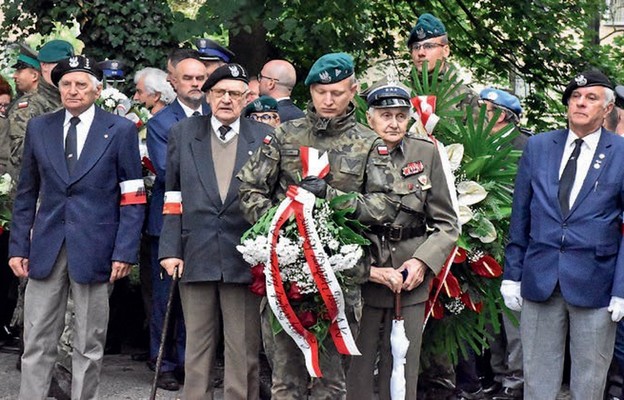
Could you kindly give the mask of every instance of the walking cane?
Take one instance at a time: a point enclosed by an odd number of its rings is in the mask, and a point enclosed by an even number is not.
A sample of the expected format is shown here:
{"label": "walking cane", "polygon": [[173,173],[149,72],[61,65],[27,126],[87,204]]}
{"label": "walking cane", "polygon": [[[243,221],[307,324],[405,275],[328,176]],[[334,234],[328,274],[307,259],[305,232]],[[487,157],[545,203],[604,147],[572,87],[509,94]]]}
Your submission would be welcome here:
{"label": "walking cane", "polygon": [[177,285],[178,273],[178,267],[176,266],[172,277],[172,281],[170,287],[164,320],[160,341],[160,345],[159,347],[155,369],[155,373],[151,389],[150,400],[156,400],[157,383],[163,356],[165,343],[166,340],[173,299]]}

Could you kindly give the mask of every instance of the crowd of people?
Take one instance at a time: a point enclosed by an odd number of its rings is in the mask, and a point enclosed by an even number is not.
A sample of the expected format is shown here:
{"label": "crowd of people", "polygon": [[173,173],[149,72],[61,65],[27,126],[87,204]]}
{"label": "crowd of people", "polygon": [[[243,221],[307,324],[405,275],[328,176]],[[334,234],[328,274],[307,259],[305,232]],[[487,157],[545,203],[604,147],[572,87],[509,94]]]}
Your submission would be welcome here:
{"label": "crowd of people", "polygon": [[[562,100],[567,109],[567,128],[533,135],[519,126],[523,109],[518,98],[506,90],[488,87],[478,94],[465,84],[454,86],[460,112],[477,114],[482,106],[495,134],[512,125],[510,146],[523,152],[518,168],[500,295],[509,311],[501,314],[502,332],[491,334],[488,368],[472,349],[453,366],[443,355],[426,366],[420,364],[425,308],[432,284],[458,240],[460,228],[454,181],[443,145],[430,137],[412,109],[412,91],[392,76],[384,77],[360,93],[352,56],[344,53],[328,53],[318,58],[303,80],[311,99],[303,110],[289,98],[298,78],[294,66],[286,60],[269,60],[253,78],[231,50],[209,39],[198,39],[195,49],[173,48],[166,59],[166,71],[151,66],[134,72],[135,100],[150,111],[142,158],[136,123],[95,106],[107,79],[119,73],[119,64],[76,55],[70,43],[55,38],[35,51],[23,45],[14,65],[15,98],[7,81],[0,81],[0,174],[8,172],[16,184],[9,196],[13,210],[11,228],[0,237],[9,265],[0,272],[1,324],[22,333],[20,400],[46,399],[60,368],[71,377],[71,399],[98,399],[100,374],[109,326],[111,288],[139,264],[149,325],[148,363],[153,367],[160,351],[157,387],[171,391],[184,390],[184,399],[213,399],[216,354],[223,351],[225,399],[395,399],[391,335],[396,302],[399,297],[408,341],[402,398],[427,398],[431,385],[449,389],[444,399],[555,400],[562,384],[566,357],[570,363],[570,388],[572,399],[621,399],[607,385],[610,367],[624,365],[624,329],[617,324],[624,315],[624,256],[620,256],[622,216],[624,212],[624,165],[617,156],[624,150],[623,132],[624,90],[598,70],[581,71],[568,83]],[[276,332],[275,299],[251,293],[252,270],[237,249],[243,233],[286,198],[296,198],[298,191],[331,201],[344,194],[349,215],[367,227],[367,256],[350,273],[351,287],[341,305],[360,355],[346,356],[331,334],[321,340],[318,361],[323,377],[311,377],[309,361],[295,337],[285,329]],[[431,14],[420,15],[406,42],[415,69],[437,70],[441,79],[449,70],[450,42],[443,22]],[[303,154],[309,147],[327,155],[328,172],[303,176]],[[261,353],[271,369],[271,393],[261,393]],[[367,105],[366,126],[356,120],[355,96],[361,96]],[[146,159],[153,173],[153,185],[147,191],[144,180]],[[169,310],[168,341],[160,343]],[[180,287],[172,305],[167,302],[173,285]]]}

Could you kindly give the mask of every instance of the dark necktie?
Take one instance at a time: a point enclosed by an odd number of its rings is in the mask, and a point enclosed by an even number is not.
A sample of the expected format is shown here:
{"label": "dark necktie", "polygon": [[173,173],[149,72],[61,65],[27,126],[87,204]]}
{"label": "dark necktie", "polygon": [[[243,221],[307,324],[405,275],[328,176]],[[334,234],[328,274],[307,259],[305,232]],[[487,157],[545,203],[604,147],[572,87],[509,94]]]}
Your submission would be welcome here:
{"label": "dark necktie", "polygon": [[192,115],[193,117],[197,116],[201,116],[202,114],[198,111],[195,111],[195,113],[194,111]]}
{"label": "dark necktie", "polygon": [[229,131],[230,131],[231,127],[226,125],[223,125],[218,129],[220,133],[220,139],[223,141],[225,141],[226,136]]}
{"label": "dark necktie", "polygon": [[577,167],[577,162],[583,141],[582,139],[575,139],[575,146],[571,155],[562,173],[559,184],[559,200],[561,209],[564,216],[568,215],[570,208],[570,195],[575,179]]}
{"label": "dark necktie", "polygon": [[80,119],[77,117],[72,117],[70,120],[70,125],[68,129],[67,134],[65,141],[65,153],[68,170],[71,174],[75,165],[77,161],[77,124],[80,123]]}

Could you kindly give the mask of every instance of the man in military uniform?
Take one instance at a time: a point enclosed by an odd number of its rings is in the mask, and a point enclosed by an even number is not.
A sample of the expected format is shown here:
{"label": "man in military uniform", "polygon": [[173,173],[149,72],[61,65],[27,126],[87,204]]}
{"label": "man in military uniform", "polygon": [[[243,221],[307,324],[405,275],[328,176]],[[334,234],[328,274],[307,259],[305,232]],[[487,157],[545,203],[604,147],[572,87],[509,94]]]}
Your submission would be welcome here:
{"label": "man in military uniform", "polygon": [[235,55],[231,50],[210,39],[201,38],[196,40],[196,44],[197,50],[200,54],[200,58],[206,67],[207,71],[207,77],[209,77],[217,68],[230,62]]}
{"label": "man in military uniform", "polygon": [[401,198],[402,207],[392,224],[373,228],[371,238],[374,263],[371,267],[369,281],[361,286],[364,304],[357,345],[363,356],[352,358],[348,376],[348,399],[373,399],[374,389],[373,375],[379,353],[379,399],[390,399],[390,380],[393,360],[390,345],[394,307],[395,293],[400,293],[402,310],[407,338],[410,342],[405,368],[406,386],[406,399],[416,399],[425,304],[428,297],[431,280],[440,271],[458,236],[458,225],[438,151],[429,140],[406,136],[410,115],[410,90],[399,83],[378,83],[367,91],[368,112],[367,119],[370,126],[384,141],[388,147],[394,166],[401,172],[402,182],[409,192]]}
{"label": "man in military uniform", "polygon": [[[443,23],[437,18],[431,14],[425,13],[420,16],[410,34],[407,44],[413,63],[420,74],[425,65],[430,74],[439,63],[440,72],[439,79],[442,79],[444,75],[449,71],[449,66],[447,60],[450,55],[450,45],[446,29]],[[459,110],[464,110],[471,105],[473,110],[478,110],[478,97],[476,93],[466,85],[462,83],[455,91],[452,97],[462,94],[466,95],[458,105]]]}
{"label": "man in military uniform", "polygon": [[529,130],[519,127],[520,117],[523,111],[518,98],[509,92],[503,90],[488,87],[480,92],[480,103],[486,104],[486,118],[489,123],[496,115],[497,110],[500,110],[500,114],[496,118],[495,124],[492,129],[493,133],[499,132],[510,124],[513,124],[515,137],[511,140],[511,146],[516,150],[523,150],[531,134]]}
{"label": "man in military uniform", "polygon": [[[306,118],[289,121],[279,126],[273,134],[266,137],[262,146],[254,154],[237,176],[242,181],[239,193],[242,210],[249,221],[254,223],[269,209],[284,198],[289,185],[298,185],[321,198],[331,199],[344,192],[356,193],[356,197],[347,205],[354,208],[354,216],[364,224],[373,225],[393,221],[398,209],[398,200],[389,194],[397,179],[386,148],[374,132],[356,122],[352,100],[357,90],[352,57],[344,53],[325,54],[314,63],[304,83],[309,86],[312,99]],[[284,331],[274,335],[271,328],[271,310],[264,298],[261,307],[262,332],[265,351],[273,368],[272,399],[307,399],[309,379],[303,356],[293,340]],[[324,352],[319,358],[323,377],[315,380],[311,386],[310,399],[340,399],[346,396],[345,376],[341,356],[337,351],[332,340],[328,338],[320,345]],[[302,165],[299,152],[301,146],[309,146],[329,155],[330,172],[323,180],[313,175],[300,180]],[[346,312],[353,318],[360,300],[359,287],[349,293],[345,293]],[[368,264],[354,269],[352,278],[358,285],[369,278]]]}
{"label": "man in military uniform", "polygon": [[253,101],[246,106],[243,113],[245,117],[267,124],[275,128],[281,123],[280,117],[278,111],[278,102],[272,97],[263,95]]}
{"label": "man in military uniform", "polygon": [[[8,112],[8,123],[6,128],[10,139],[9,152],[9,162],[7,169],[13,179],[17,182],[21,162],[24,136],[27,122],[32,118],[58,109],[62,106],[58,89],[52,84],[50,72],[58,62],[73,55],[73,47],[68,42],[61,40],[52,40],[42,47],[31,65],[37,65],[43,79],[39,79],[38,84],[25,93],[16,101]],[[18,64],[22,61],[18,58]],[[23,52],[20,57],[24,56]]]}

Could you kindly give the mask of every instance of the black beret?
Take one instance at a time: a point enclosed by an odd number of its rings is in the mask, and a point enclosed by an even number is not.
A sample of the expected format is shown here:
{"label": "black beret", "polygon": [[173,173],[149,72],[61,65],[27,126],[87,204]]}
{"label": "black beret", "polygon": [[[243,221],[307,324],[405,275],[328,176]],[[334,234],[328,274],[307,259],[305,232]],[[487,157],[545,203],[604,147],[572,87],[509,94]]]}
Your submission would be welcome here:
{"label": "black beret", "polygon": [[562,103],[566,106],[568,105],[568,101],[573,91],[579,88],[584,87],[602,86],[613,90],[614,88],[612,83],[607,76],[600,71],[595,69],[585,71],[579,74],[570,81],[563,94]]}
{"label": "black beret", "polygon": [[54,85],[57,86],[60,80],[65,74],[73,72],[85,72],[95,77],[100,81],[103,79],[103,72],[93,59],[81,55],[77,55],[66,59],[62,60],[55,66],[51,72],[51,78]]}
{"label": "black beret", "polygon": [[249,78],[247,72],[241,65],[234,63],[229,63],[231,64],[226,64],[219,67],[212,73],[204,83],[201,89],[204,92],[206,92],[212,88],[215,84],[221,80],[226,79],[237,80],[242,81],[248,84],[249,82]]}

